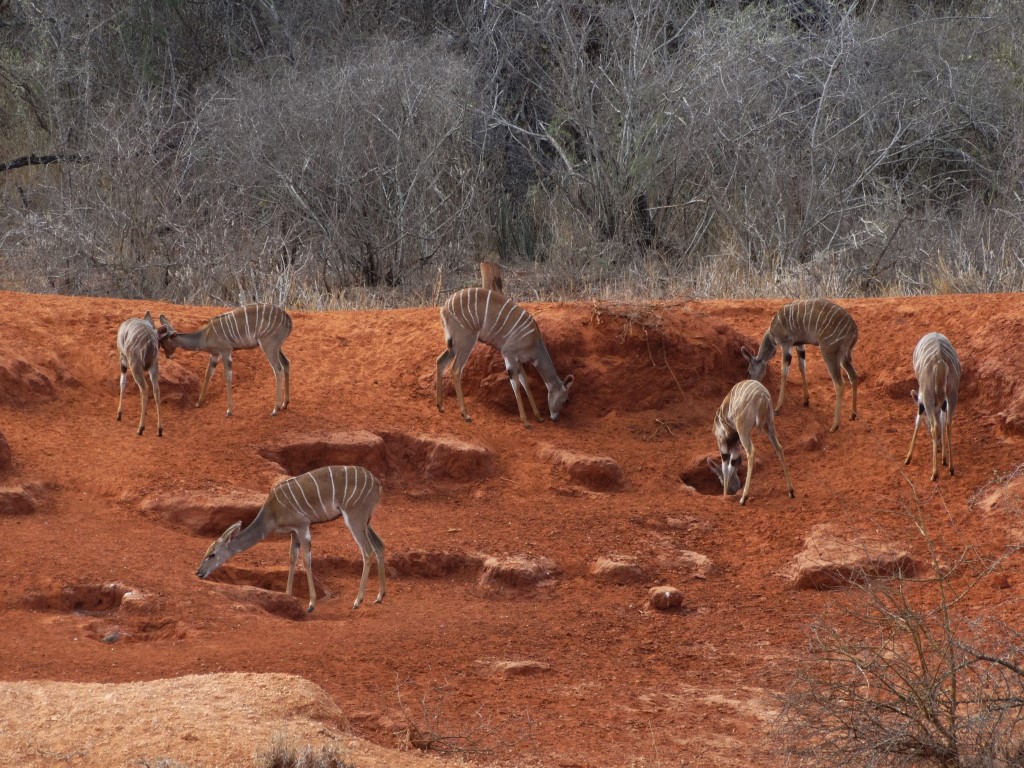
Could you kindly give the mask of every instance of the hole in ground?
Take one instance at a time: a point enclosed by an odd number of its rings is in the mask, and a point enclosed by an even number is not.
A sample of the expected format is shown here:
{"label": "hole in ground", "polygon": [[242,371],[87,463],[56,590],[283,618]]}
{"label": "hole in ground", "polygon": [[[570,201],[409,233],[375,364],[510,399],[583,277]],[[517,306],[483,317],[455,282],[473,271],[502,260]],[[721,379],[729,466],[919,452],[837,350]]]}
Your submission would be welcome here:
{"label": "hole in ground", "polygon": [[91,615],[105,615],[116,611],[120,608],[124,595],[133,590],[122,584],[112,583],[103,585],[87,584],[66,586],[54,593],[37,593],[26,597],[23,603],[28,609]]}
{"label": "hole in ground", "polygon": [[[713,462],[717,468],[721,464],[711,457],[699,459],[681,472],[680,477],[681,481],[702,495],[722,495],[722,484],[721,479],[709,463]],[[737,468],[737,472],[733,475],[730,485],[730,494],[736,493],[742,486],[741,478],[745,472],[745,465],[741,463]]]}

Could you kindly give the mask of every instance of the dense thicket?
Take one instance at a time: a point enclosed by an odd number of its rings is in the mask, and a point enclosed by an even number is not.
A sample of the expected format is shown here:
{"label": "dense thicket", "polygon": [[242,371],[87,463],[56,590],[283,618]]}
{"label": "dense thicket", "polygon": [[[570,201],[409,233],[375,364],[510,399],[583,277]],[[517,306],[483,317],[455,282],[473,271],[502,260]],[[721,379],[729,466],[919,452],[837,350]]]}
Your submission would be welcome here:
{"label": "dense thicket", "polygon": [[0,173],[0,286],[30,290],[234,303],[254,299],[312,306],[426,301],[470,279],[480,258],[498,258],[521,280],[520,296],[817,294],[1019,289],[1024,287],[1024,69],[1024,4],[1016,0],[533,0],[434,2],[427,0],[135,0],[9,0],[0,3],[0,133],[6,162],[32,154],[57,160]]}

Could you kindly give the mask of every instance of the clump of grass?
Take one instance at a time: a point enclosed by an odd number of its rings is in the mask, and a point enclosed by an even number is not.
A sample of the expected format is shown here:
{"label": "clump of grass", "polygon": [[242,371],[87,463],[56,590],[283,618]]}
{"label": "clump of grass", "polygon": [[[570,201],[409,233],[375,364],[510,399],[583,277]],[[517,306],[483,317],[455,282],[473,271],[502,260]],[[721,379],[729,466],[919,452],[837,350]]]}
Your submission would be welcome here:
{"label": "clump of grass", "polygon": [[317,748],[308,745],[298,748],[291,744],[283,734],[277,734],[274,739],[269,751],[257,753],[254,764],[256,768],[357,768],[352,764],[347,762],[333,745],[327,744]]}

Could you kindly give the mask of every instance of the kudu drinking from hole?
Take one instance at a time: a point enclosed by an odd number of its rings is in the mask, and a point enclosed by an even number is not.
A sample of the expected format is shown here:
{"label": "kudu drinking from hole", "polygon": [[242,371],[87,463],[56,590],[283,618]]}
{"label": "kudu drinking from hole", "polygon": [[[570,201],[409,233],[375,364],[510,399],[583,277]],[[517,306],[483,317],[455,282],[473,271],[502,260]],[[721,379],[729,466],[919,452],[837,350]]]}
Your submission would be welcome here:
{"label": "kudu drinking from hole", "polygon": [[162,423],[160,407],[160,393],[158,379],[158,332],[148,311],[143,319],[133,318],[124,321],[119,327],[116,340],[120,366],[120,391],[117,410],[117,421],[121,420],[127,370],[130,369],[140,392],[141,404],[141,414],[137,432],[137,436],[144,433],[147,402],[145,374],[148,373],[152,386],[158,421],[158,436],[162,436]]}
{"label": "kudu drinking from hole", "polygon": [[723,495],[728,495],[732,486],[732,479],[741,460],[740,447],[747,453],[747,467],[746,478],[739,504],[744,506],[749,496],[755,456],[755,449],[751,435],[755,428],[763,428],[780,459],[790,498],[796,497],[786,465],[783,451],[776,434],[770,393],[760,382],[748,379],[737,383],[726,396],[715,415],[713,430],[719,449],[722,461],[720,478],[723,484]]}
{"label": "kudu drinking from hole", "polygon": [[858,378],[852,363],[852,350],[858,339],[859,332],[855,322],[846,310],[826,299],[813,299],[793,302],[786,305],[776,314],[762,340],[756,356],[744,346],[742,352],[748,361],[748,378],[759,381],[763,380],[768,361],[773,357],[777,346],[782,347],[782,371],[779,395],[775,410],[776,416],[780,411],[784,401],[786,382],[791,361],[791,347],[796,347],[803,388],[803,405],[808,406],[809,396],[805,371],[805,344],[818,345],[829,374],[835,386],[836,396],[834,420],[830,431],[835,432],[839,427],[844,385],[841,370],[845,370],[852,384],[852,405],[851,420],[857,417],[857,394]]}
{"label": "kudu drinking from hole", "polygon": [[316,597],[311,566],[311,525],[331,521],[341,516],[359,547],[363,565],[359,590],[353,605],[354,610],[361,605],[368,580],[371,558],[375,556],[378,564],[379,590],[375,603],[383,601],[386,587],[383,543],[370,524],[372,515],[381,497],[381,485],[375,476],[361,466],[326,466],[283,481],[275,486],[253,522],[243,530],[241,521],[232,525],[210,546],[197,571],[197,575],[204,579],[214,570],[233,556],[255,545],[271,534],[291,534],[290,555],[286,594],[291,595],[297,553],[301,552],[307,578],[309,594],[308,613],[314,610]]}
{"label": "kudu drinking from hole", "polygon": [[478,340],[496,348],[502,355],[524,427],[530,427],[519,390],[520,385],[525,390],[536,419],[543,420],[527,382],[523,364],[532,362],[547,386],[549,411],[552,421],[556,421],[568,399],[574,376],[559,378],[536,322],[529,313],[497,292],[476,288],[467,288],[454,293],[440,311],[447,349],[437,358],[436,389],[436,404],[439,411],[444,412],[442,380],[445,369],[452,363],[452,376],[461,413],[466,422],[471,421],[465,405],[461,384],[463,368]]}
{"label": "kudu drinking from hole", "polygon": [[912,438],[905,464],[910,463],[922,415],[924,416],[931,436],[933,465],[931,480],[938,480],[938,452],[941,443],[942,465],[948,465],[950,476],[955,475],[952,446],[952,422],[958,399],[958,392],[961,375],[960,361],[950,341],[942,333],[932,332],[922,337],[916,346],[913,355],[913,366],[918,382],[918,390],[910,392],[918,407]]}
{"label": "kudu drinking from hole", "polygon": [[201,406],[206,397],[210,380],[219,361],[223,357],[227,396],[227,417],[233,413],[232,387],[232,354],[234,350],[261,347],[275,373],[276,386],[275,403],[271,416],[288,407],[289,399],[289,378],[290,362],[280,348],[291,332],[292,320],[285,311],[273,305],[261,304],[250,304],[212,318],[207,325],[194,332],[182,333],[177,332],[164,315],[160,315],[159,342],[168,359],[178,348],[209,353],[210,358],[203,386],[196,406]]}

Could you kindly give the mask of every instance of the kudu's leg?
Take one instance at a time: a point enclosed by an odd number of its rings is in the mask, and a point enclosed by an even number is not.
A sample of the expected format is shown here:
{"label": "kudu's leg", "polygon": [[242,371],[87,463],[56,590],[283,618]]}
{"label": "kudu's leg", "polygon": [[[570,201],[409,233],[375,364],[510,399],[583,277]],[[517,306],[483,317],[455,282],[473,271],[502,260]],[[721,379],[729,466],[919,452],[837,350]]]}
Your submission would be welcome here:
{"label": "kudu's leg", "polygon": [[935,417],[930,419],[928,425],[932,447],[933,468],[931,480],[936,482],[938,478],[938,459],[939,445],[942,438],[940,427],[939,418],[937,414]]}
{"label": "kudu's leg", "polygon": [[200,407],[205,400],[212,376],[219,361],[220,355],[218,354],[211,354],[206,374],[199,398],[196,404],[196,407]]}
{"label": "kudu's leg", "polygon": [[224,371],[226,383],[227,405],[226,417],[232,416],[233,412],[232,383],[232,355],[229,353],[224,356]]}
{"label": "kudu's leg", "polygon": [[844,389],[844,383],[839,363],[835,358],[831,356],[825,359],[826,368],[834,384],[836,395],[834,417],[830,432],[835,433],[840,426],[841,406]]}
{"label": "kudu's leg", "polygon": [[[905,460],[905,465],[909,465],[912,459],[912,455],[924,408],[922,404],[918,400],[918,412],[916,417],[909,450]],[[917,397],[916,392],[912,391],[912,396]]]}
{"label": "kudu's leg", "polygon": [[454,358],[454,353],[452,349],[452,343],[449,338],[447,349],[437,358],[436,387],[436,405],[440,413],[444,413],[443,398],[443,376],[444,372]]}
{"label": "kudu's leg", "polygon": [[795,492],[789,476],[783,450],[777,436],[773,422],[770,422],[766,425],[765,430],[780,460],[787,486],[790,498],[795,498]]}
{"label": "kudu's leg", "polygon": [[290,361],[280,349],[278,353],[281,362],[284,378],[284,399],[282,409],[287,409],[290,403]]}
{"label": "kudu's leg", "polygon": [[943,412],[943,416],[945,431],[945,444],[948,454],[948,460],[949,472],[951,476],[955,475],[953,459],[952,436],[952,409],[948,409],[948,400],[947,402],[947,410]]}
{"label": "kudu's leg", "polygon": [[850,420],[855,420],[857,417],[857,400],[858,378],[856,371],[853,366],[851,355],[847,355],[842,362],[842,367],[846,372],[850,380],[852,388],[852,408]]}
{"label": "kudu's leg", "polygon": [[746,479],[739,504],[744,506],[748,498],[751,485],[752,475],[755,458],[755,448],[749,430],[744,438],[742,431],[740,434],[741,443],[746,453],[747,461],[747,466]]}
{"label": "kudu's leg", "polygon": [[284,409],[282,396],[283,392],[283,365],[281,359],[280,349],[264,343],[261,339],[259,345],[266,357],[270,365],[275,376],[275,393],[274,406],[271,415],[277,415],[279,411]]}
{"label": "kudu's leg", "polygon": [[786,344],[781,344],[782,359],[782,363],[780,387],[778,399],[773,414],[778,415],[784,402],[786,383],[792,359],[791,347]]}
{"label": "kudu's leg", "polygon": [[307,608],[307,612],[312,612],[315,607],[316,595],[312,572],[310,531],[307,527],[306,530],[302,531],[297,534],[304,566],[307,578],[309,597],[309,603]]}
{"label": "kudu's leg", "polygon": [[162,420],[160,402],[160,393],[158,379],[158,365],[155,363],[149,370],[149,374],[156,408],[158,423],[158,437],[162,437]]}
{"label": "kudu's leg", "polygon": [[128,366],[123,362],[120,363],[120,391],[117,409],[116,420],[120,421],[122,417],[123,402]]}
{"label": "kudu's leg", "polygon": [[375,603],[383,601],[385,580],[383,561],[383,545],[376,533],[372,531],[367,520],[361,525],[351,522],[351,517],[346,516],[345,520],[361,553],[363,565],[359,588],[353,606],[353,610],[359,608],[363,601],[372,559],[375,555],[378,562],[378,572],[380,584],[379,592]]}
{"label": "kudu's leg", "polygon": [[137,430],[137,435],[141,436],[144,432],[147,403],[147,395],[144,372],[133,365],[131,369],[133,378],[138,386],[140,392],[141,408],[140,421]]}
{"label": "kudu's leg", "polygon": [[797,350],[798,364],[801,376],[803,395],[803,404],[805,408],[809,405],[809,391],[806,376],[806,353],[804,345],[797,345],[796,350]]}
{"label": "kudu's leg", "polygon": [[532,409],[538,422],[545,421],[539,410],[537,404],[530,388],[525,373],[525,369],[521,368],[519,378],[521,386],[526,393]]}
{"label": "kudu's leg", "polygon": [[293,531],[290,536],[289,549],[289,568],[286,589],[286,594],[291,597],[293,590],[293,580],[296,561],[299,550],[299,542],[298,535]]}
{"label": "kudu's leg", "polygon": [[[531,426],[527,419],[524,406],[519,388],[519,384],[523,371],[521,364],[513,360],[505,359],[507,373],[517,404],[521,420],[525,428],[529,429]],[[532,394],[530,398],[532,403]]]}
{"label": "kudu's leg", "polygon": [[384,558],[384,545],[381,539],[367,522],[367,529],[368,538],[376,556],[378,567],[379,588],[375,603],[381,603],[386,593],[386,578]]}
{"label": "kudu's leg", "polygon": [[463,369],[474,346],[470,345],[466,351],[460,348],[455,350],[455,358],[452,369],[452,375],[461,414],[466,422],[472,422],[465,404],[461,383]]}

